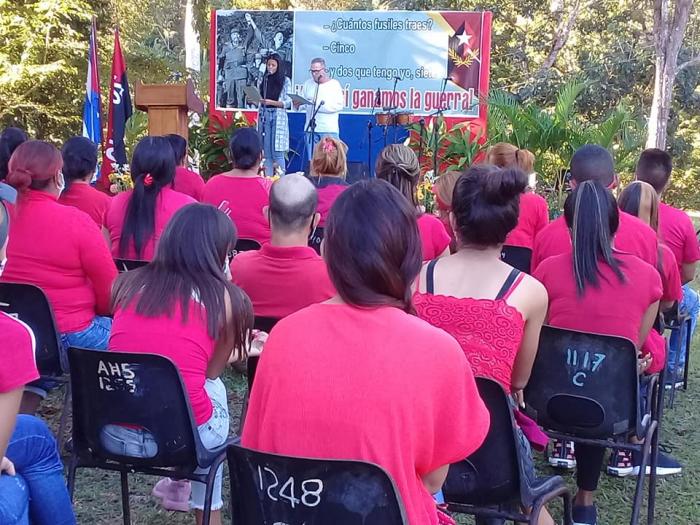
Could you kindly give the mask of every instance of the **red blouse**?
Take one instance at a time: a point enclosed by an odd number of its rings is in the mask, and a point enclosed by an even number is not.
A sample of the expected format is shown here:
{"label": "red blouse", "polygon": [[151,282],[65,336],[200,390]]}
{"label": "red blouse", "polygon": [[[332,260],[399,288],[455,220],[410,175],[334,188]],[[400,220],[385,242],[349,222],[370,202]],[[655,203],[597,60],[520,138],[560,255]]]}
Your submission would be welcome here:
{"label": "red blouse", "polygon": [[536,193],[529,192],[523,193],[520,197],[520,201],[518,222],[515,228],[506,236],[505,245],[533,248],[535,236],[548,225],[549,219],[548,205],[545,199]]}

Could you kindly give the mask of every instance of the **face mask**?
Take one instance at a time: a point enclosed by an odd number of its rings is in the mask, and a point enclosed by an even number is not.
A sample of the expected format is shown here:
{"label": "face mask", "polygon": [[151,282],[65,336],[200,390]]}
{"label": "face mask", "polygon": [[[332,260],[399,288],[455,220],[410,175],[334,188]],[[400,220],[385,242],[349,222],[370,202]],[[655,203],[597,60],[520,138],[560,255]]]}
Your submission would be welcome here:
{"label": "face mask", "polygon": [[59,176],[57,184],[58,192],[59,190],[59,195],[64,191],[65,187],[65,180],[63,175],[62,172],[59,172]]}

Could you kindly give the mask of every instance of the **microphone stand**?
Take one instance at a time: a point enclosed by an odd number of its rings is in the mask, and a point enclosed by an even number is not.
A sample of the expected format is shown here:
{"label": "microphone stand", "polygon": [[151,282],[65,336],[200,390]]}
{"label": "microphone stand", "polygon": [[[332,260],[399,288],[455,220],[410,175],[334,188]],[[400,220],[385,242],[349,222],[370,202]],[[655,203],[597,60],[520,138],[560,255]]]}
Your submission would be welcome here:
{"label": "microphone stand", "polygon": [[[266,135],[266,125],[265,127],[267,116],[267,105],[261,101],[258,107],[258,118],[260,123],[262,140],[264,150]],[[262,97],[265,101],[267,98],[267,92],[268,74],[267,69],[263,75],[262,88]],[[270,161],[273,159],[265,159]]]}
{"label": "microphone stand", "polygon": [[[446,108],[441,103],[440,106],[434,114],[435,116],[433,122],[432,138],[433,144],[433,178],[437,177],[438,164],[439,130],[439,119],[443,114]],[[440,101],[443,93],[444,95],[449,77],[447,77],[442,79],[442,83],[439,99]]]}
{"label": "microphone stand", "polygon": [[376,96],[374,99],[371,113],[367,123],[367,131],[368,135],[367,138],[368,172],[368,176],[371,177],[372,175],[372,167],[371,158],[372,154],[371,150],[372,146],[372,134],[373,124],[372,120],[376,109],[381,103],[381,92],[380,88],[377,88]]}
{"label": "microphone stand", "polygon": [[311,162],[311,156],[313,152],[309,152],[308,149],[313,149],[315,136],[316,123],[315,118],[318,113],[323,102],[317,105],[318,94],[320,83],[316,81],[315,95],[314,93],[313,106],[314,108],[309,121],[304,131],[304,136],[307,137],[309,132],[311,133],[310,140],[310,148],[305,148],[305,153],[304,158],[309,155],[308,161]]}
{"label": "microphone stand", "polygon": [[[396,141],[396,111],[397,107],[396,98],[396,90],[398,81],[402,79],[395,75],[392,90],[392,102],[390,110],[391,117],[390,120],[393,130],[393,143],[397,142]],[[386,148],[386,132],[385,134],[385,139],[384,144]]]}
{"label": "microphone stand", "polygon": [[419,166],[422,165],[422,162],[424,150],[424,143],[425,123],[425,119],[421,118],[419,121],[420,130],[419,147],[419,153],[418,158],[419,162]]}

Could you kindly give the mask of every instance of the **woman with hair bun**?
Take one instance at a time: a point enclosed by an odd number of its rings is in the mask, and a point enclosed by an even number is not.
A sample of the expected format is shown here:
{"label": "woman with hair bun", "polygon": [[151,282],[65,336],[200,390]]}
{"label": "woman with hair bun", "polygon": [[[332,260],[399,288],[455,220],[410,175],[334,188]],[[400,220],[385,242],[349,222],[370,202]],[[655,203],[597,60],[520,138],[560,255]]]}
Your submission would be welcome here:
{"label": "woman with hair bun", "polygon": [[189,196],[172,189],[176,166],[174,153],[166,137],[150,136],[140,140],[133,152],[131,164],[131,176],[134,183],[133,190],[121,193],[114,197],[106,220],[112,244],[112,253],[115,258],[150,261],[153,257],[157,243],[170,218],[182,207],[196,201]]}
{"label": "woman with hair bun", "polygon": [[4,129],[0,136],[0,181],[4,181],[8,173],[8,164],[14,150],[21,144],[28,140],[26,133],[21,129],[14,127],[9,127]]}
{"label": "woman with hair bun", "polygon": [[[526,178],[520,170],[502,169],[489,165],[476,165],[467,170],[456,182],[451,205],[450,220],[457,239],[457,253],[431,261],[421,270],[414,302],[419,317],[452,335],[459,343],[476,375],[493,379],[519,400],[528,381],[537,350],[540,332],[547,309],[547,293],[539,282],[502,261],[500,255],[504,240],[517,223],[520,195],[526,186]],[[521,441],[525,457],[532,458],[527,440],[523,437]],[[527,469],[529,483],[535,480],[534,465],[530,462]],[[553,523],[548,514],[539,523]]]}
{"label": "woman with hair bun", "polygon": [[387,181],[399,190],[414,208],[416,211],[423,252],[422,259],[426,261],[449,254],[449,247],[451,239],[440,219],[431,214],[423,213],[420,209],[416,194],[416,190],[420,176],[420,166],[416,154],[407,146],[400,144],[391,144],[381,151],[376,162],[376,177]]}
{"label": "woman with hair bun", "polygon": [[[99,227],[88,215],[74,207],[61,205],[57,201],[65,186],[62,170],[63,162],[60,152],[48,142],[32,140],[24,143],[15,150],[10,160],[6,182],[18,190],[19,196],[12,218],[12,233],[9,240],[7,267],[2,276],[2,281],[34,284],[45,292],[52,307],[61,336],[63,359],[68,347],[73,346],[106,350],[111,326],[110,311],[110,290],[117,271]],[[32,413],[48,390],[57,385],[41,378],[39,383],[30,387],[25,395],[24,412]]]}
{"label": "woman with hair bun", "polygon": [[315,146],[311,162],[311,181],[316,186],[318,194],[318,204],[317,211],[320,215],[319,227],[324,227],[330,210],[337,197],[350,185],[345,180],[347,172],[347,145],[339,139],[327,136],[321,139]]}
{"label": "woman with hair bun", "polygon": [[[516,227],[510,232],[505,241],[504,245],[525,247],[532,249],[536,235],[549,223],[548,205],[545,199],[532,191],[527,185],[520,196],[520,210]],[[515,146],[507,143],[497,143],[490,148],[487,154],[486,162],[502,168],[518,168],[527,176],[534,175],[534,167],[535,157],[529,150],[519,149]]]}

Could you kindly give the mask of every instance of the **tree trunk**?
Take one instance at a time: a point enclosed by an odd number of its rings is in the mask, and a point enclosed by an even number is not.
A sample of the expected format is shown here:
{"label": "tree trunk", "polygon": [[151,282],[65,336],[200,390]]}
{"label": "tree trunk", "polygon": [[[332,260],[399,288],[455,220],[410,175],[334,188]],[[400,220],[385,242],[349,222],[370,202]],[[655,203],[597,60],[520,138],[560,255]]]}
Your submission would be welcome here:
{"label": "tree trunk", "polygon": [[667,129],[673,97],[673,89],[679,66],[677,62],[680,49],[688,22],[693,0],[676,0],[672,18],[671,13],[672,0],[654,0],[654,7],[655,77],[654,92],[649,117],[646,148],[654,148],[665,149],[667,138]]}

